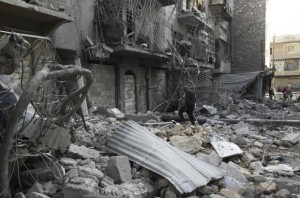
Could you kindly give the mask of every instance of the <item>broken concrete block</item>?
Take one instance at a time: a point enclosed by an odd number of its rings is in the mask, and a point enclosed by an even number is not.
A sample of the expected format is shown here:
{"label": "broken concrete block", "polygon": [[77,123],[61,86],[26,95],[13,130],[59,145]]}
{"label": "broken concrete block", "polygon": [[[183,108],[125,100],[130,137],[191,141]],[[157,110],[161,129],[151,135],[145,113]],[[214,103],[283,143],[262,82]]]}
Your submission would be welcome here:
{"label": "broken concrete block", "polygon": [[32,198],[50,198],[50,197],[44,194],[35,192],[33,192],[27,197]]}
{"label": "broken concrete block", "polygon": [[76,168],[69,170],[65,175],[64,177],[70,179],[77,177],[79,177],[78,169]]}
{"label": "broken concrete block", "polygon": [[234,125],[232,125],[232,127],[235,131],[235,133],[239,136],[243,136],[245,137],[249,135],[249,128],[247,124],[243,122],[240,122]]}
{"label": "broken concrete block", "polygon": [[220,194],[226,197],[227,198],[241,198],[244,197],[235,192],[228,189],[221,189]]}
{"label": "broken concrete block", "polygon": [[300,191],[300,181],[298,180],[292,180],[289,178],[279,178],[275,180],[278,191],[279,190],[287,189],[285,190],[287,190],[291,193],[293,193],[298,194]]}
{"label": "broken concrete block", "polygon": [[210,186],[206,186],[208,185],[197,188],[197,192],[198,192],[204,195],[209,195],[213,193],[212,187]]}
{"label": "broken concrete block", "polygon": [[276,192],[276,184],[274,181],[273,183],[269,182],[263,182],[258,185],[263,189],[264,189],[264,193],[267,194],[271,194],[275,192]]}
{"label": "broken concrete block", "polygon": [[125,117],[125,116],[119,109],[115,108],[110,108],[112,109],[107,109],[109,116],[119,119],[124,119]]}
{"label": "broken concrete block", "polygon": [[94,180],[87,178],[82,178],[78,177],[70,180],[69,183],[65,184],[62,190],[63,194],[65,198],[81,198],[85,196],[99,196],[99,190],[98,185]]}
{"label": "broken concrete block", "polygon": [[251,175],[249,178],[249,181],[253,182],[255,184],[259,184],[265,181],[266,179],[264,175],[254,174],[255,175]]}
{"label": "broken concrete block", "polygon": [[249,166],[251,162],[257,161],[256,160],[256,159],[253,155],[246,151],[243,155],[241,159],[243,163],[247,166]]}
{"label": "broken concrete block", "polygon": [[100,182],[103,179],[104,175],[100,170],[94,168],[82,167],[78,167],[79,173],[80,176],[83,177],[82,174],[85,175],[95,176]]}
{"label": "broken concrete block", "polygon": [[261,159],[263,155],[263,150],[256,147],[252,147],[248,152],[250,153],[255,157]]}
{"label": "broken concrete block", "polygon": [[97,109],[97,113],[98,111],[99,113],[104,115],[108,117],[112,117],[118,119],[124,119],[125,117],[125,116],[119,109],[115,108],[109,108],[101,106]]}
{"label": "broken concrete block", "polygon": [[[89,133],[85,131],[82,129],[80,130],[78,130],[74,131],[73,136],[75,140],[76,145],[80,146],[83,145],[88,147],[93,146],[93,142],[92,139],[94,138],[94,134],[93,133]],[[88,130],[93,130],[89,128],[91,127],[88,127]]]}
{"label": "broken concrete block", "polygon": [[263,144],[261,142],[255,141],[254,144],[254,146],[259,148],[262,149],[263,148]]}
{"label": "broken concrete block", "polygon": [[117,121],[117,119],[112,117],[108,117],[106,120],[107,122],[112,123],[113,123]]}
{"label": "broken concrete block", "polygon": [[226,198],[224,196],[217,194],[213,194],[208,196],[211,198]]}
{"label": "broken concrete block", "polygon": [[221,163],[223,159],[213,150],[207,157],[207,162],[215,166],[219,166]]}
{"label": "broken concrete block", "polygon": [[51,196],[55,195],[58,190],[58,186],[53,184],[53,182],[48,182],[44,184],[44,187],[43,185],[45,192],[44,190],[45,194],[46,194],[50,196]]}
{"label": "broken concrete block", "polygon": [[[92,169],[96,168],[96,164],[95,161],[94,161],[91,159],[87,159],[83,160],[76,160],[78,161],[78,165],[83,167],[92,168]],[[97,161],[98,163],[98,160]]]}
{"label": "broken concrete block", "polygon": [[61,158],[60,161],[62,164],[62,165],[67,166],[72,166],[77,165],[77,163],[74,159],[70,158]]}
{"label": "broken concrete block", "polygon": [[137,179],[139,180],[134,180],[131,182],[126,182],[120,185],[119,187],[120,189],[123,193],[125,197],[147,197],[147,194],[148,190],[141,180]]}
{"label": "broken concrete block", "polygon": [[144,180],[146,181],[142,181],[145,186],[147,190],[147,198],[151,198],[156,196],[158,192],[158,188],[153,181],[149,180]]}
{"label": "broken concrete block", "polygon": [[263,193],[263,189],[259,187],[254,185],[255,184],[249,183],[248,183],[246,187],[244,192],[241,194],[246,198],[256,198],[259,196],[256,196]]}
{"label": "broken concrete block", "polygon": [[253,169],[253,174],[262,174],[264,173],[264,169],[262,168],[264,168],[261,162],[259,161],[255,162],[251,162],[249,166],[252,171]]}
{"label": "broken concrete block", "polygon": [[207,105],[203,105],[203,107],[204,108],[200,109],[200,113],[205,114],[215,115],[217,113],[217,109],[215,107]]}
{"label": "broken concrete block", "polygon": [[37,182],[35,183],[34,184],[29,190],[26,195],[28,196],[32,193],[34,192],[43,194],[44,192],[44,190],[43,185]]}
{"label": "broken concrete block", "polygon": [[102,180],[101,181],[100,186],[103,188],[105,188],[109,186],[113,186],[114,184],[114,180],[111,178],[107,176],[104,176]]}
{"label": "broken concrete block", "polygon": [[69,148],[68,155],[75,158],[87,159],[91,158],[93,159],[97,159],[100,155],[98,151],[93,149],[90,149],[84,146],[78,146],[74,144],[71,144]]}
{"label": "broken concrete block", "polygon": [[281,164],[277,165],[264,167],[264,170],[268,171],[266,172],[276,173],[280,175],[292,176],[294,175],[294,171],[293,168],[285,164]]}
{"label": "broken concrete block", "polygon": [[175,147],[185,152],[193,154],[196,153],[201,150],[202,143],[198,138],[189,136],[174,136],[170,138],[170,144]]}
{"label": "broken concrete block", "polygon": [[159,188],[167,188],[170,182],[166,179],[162,177],[163,178],[160,178],[156,181]]}
{"label": "broken concrete block", "polygon": [[298,141],[299,143],[300,137],[300,133],[293,133],[289,134],[282,139],[282,141],[287,143],[296,144]]}
{"label": "broken concrete block", "polygon": [[229,190],[231,190],[235,192],[244,192],[244,191],[246,188],[247,184],[243,182],[241,182],[231,177],[225,176],[222,181],[224,182],[224,187]]}
{"label": "broken concrete block", "polygon": [[237,180],[241,182],[246,183],[247,181],[245,174],[250,174],[250,172],[246,169],[243,168],[236,164],[232,162],[227,163],[229,164],[222,163],[220,167],[218,167],[226,171],[226,176],[228,176]]}
{"label": "broken concrete block", "polygon": [[232,114],[230,115],[229,115],[224,116],[228,119],[237,119],[237,116]]}
{"label": "broken concrete block", "polygon": [[164,194],[163,198],[177,198],[177,197],[176,193],[170,190],[166,190],[166,192]]}
{"label": "broken concrete block", "polygon": [[132,121],[145,123],[150,120],[154,120],[158,122],[162,121],[161,120],[159,116],[151,112],[147,112],[146,114],[125,114],[125,120],[132,120]]}
{"label": "broken concrete block", "polygon": [[291,193],[287,190],[285,189],[281,189],[283,190],[279,190],[274,196],[276,198],[290,198],[291,197]]}
{"label": "broken concrete block", "polygon": [[124,156],[114,156],[112,157],[111,157],[108,163],[108,171],[107,169],[108,175],[118,184],[123,183],[127,181],[132,181],[131,169],[128,157]]}

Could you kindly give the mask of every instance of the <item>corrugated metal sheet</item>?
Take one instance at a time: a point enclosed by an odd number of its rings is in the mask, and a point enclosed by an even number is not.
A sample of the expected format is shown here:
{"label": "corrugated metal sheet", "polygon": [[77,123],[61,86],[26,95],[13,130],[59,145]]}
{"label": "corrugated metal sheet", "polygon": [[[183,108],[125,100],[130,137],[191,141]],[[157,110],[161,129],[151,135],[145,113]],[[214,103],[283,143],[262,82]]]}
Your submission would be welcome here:
{"label": "corrugated metal sheet", "polygon": [[173,147],[163,140],[157,137],[153,134],[143,127],[132,121],[128,121],[113,134],[109,139],[107,145],[108,150],[117,154],[127,156],[131,160],[152,171],[157,173],[166,178],[176,187],[179,192],[184,193],[190,193],[198,187],[205,185],[212,179],[217,179],[223,177],[225,173],[220,169],[212,165]]}

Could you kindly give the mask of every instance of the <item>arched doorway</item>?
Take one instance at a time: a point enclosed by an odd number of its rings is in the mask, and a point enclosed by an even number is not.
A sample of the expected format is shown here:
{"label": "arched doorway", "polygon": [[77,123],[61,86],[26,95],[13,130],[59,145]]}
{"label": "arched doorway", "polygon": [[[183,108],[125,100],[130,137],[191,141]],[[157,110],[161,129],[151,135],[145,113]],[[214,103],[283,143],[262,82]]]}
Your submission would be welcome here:
{"label": "arched doorway", "polygon": [[125,113],[135,113],[137,112],[136,103],[136,78],[134,73],[130,70],[125,73],[124,82],[124,107]]}

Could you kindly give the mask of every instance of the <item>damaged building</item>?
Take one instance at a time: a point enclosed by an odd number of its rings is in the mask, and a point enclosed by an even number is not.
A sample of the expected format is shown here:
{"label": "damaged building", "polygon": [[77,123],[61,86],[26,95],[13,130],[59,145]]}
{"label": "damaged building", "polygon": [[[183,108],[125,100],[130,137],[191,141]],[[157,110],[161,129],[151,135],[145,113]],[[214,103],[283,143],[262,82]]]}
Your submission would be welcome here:
{"label": "damaged building", "polygon": [[[1,109],[0,116],[5,117],[5,123],[1,122],[0,137],[0,197],[33,198],[63,197],[68,198],[96,197],[109,198],[191,198],[206,197],[211,198],[254,197],[299,197],[300,188],[299,175],[299,162],[300,134],[297,117],[300,107],[299,103],[279,105],[275,102],[260,103],[273,73],[265,70],[265,35],[266,29],[265,12],[268,1],[262,0],[247,1],[243,0],[0,0],[0,79],[1,97],[7,93],[14,95],[13,101]],[[183,86],[195,91],[197,107],[194,112],[198,123],[194,125],[178,119],[178,105]]]}
{"label": "damaged building", "polygon": [[53,35],[53,40],[62,61],[74,61],[76,57],[81,59],[81,64],[92,71],[95,75],[95,81],[90,92],[90,101],[94,101],[96,104],[118,108],[126,113],[145,112],[156,108],[163,109],[160,105],[168,99],[172,101],[172,95],[177,86],[185,85],[196,88],[199,97],[212,87],[213,72],[226,73],[231,73],[231,48],[230,29],[233,17],[233,1],[201,1],[136,1],[132,0],[124,1],[90,1],[83,3],[75,0],[72,5],[75,18],[74,22],[62,25]]}

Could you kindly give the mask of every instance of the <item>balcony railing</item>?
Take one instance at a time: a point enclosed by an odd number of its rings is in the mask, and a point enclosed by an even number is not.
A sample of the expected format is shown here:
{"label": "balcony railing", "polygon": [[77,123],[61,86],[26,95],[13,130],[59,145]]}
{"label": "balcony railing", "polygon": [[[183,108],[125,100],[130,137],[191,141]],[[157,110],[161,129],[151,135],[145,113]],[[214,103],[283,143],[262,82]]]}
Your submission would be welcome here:
{"label": "balcony railing", "polygon": [[22,33],[26,33],[46,36],[63,23],[68,22],[74,19],[63,11],[64,7],[60,6],[57,11],[53,6],[53,10],[42,6],[37,3],[32,3],[33,1],[28,0],[27,2],[18,0],[0,0],[0,11],[1,15],[0,18],[0,28],[3,30],[12,31],[16,31]]}

